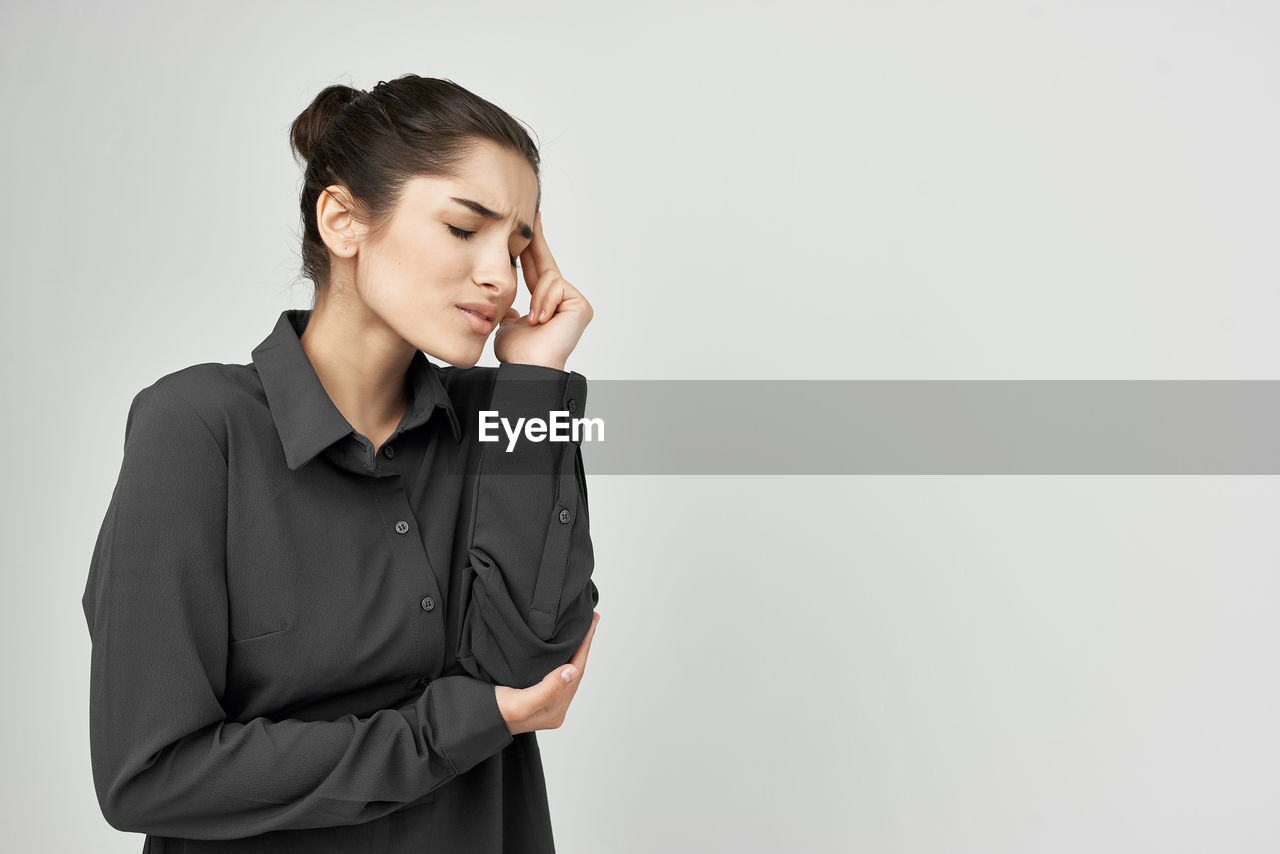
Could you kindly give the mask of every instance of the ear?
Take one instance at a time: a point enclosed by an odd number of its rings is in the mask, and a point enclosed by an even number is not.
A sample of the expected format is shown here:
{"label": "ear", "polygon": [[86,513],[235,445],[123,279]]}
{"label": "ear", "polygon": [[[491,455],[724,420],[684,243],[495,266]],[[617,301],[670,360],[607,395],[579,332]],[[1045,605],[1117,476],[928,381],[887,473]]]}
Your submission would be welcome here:
{"label": "ear", "polygon": [[334,254],[341,256],[349,256],[354,254],[358,242],[362,235],[362,229],[351,213],[352,207],[350,193],[340,185],[331,185],[320,192],[317,201],[316,217],[318,230],[323,241]]}

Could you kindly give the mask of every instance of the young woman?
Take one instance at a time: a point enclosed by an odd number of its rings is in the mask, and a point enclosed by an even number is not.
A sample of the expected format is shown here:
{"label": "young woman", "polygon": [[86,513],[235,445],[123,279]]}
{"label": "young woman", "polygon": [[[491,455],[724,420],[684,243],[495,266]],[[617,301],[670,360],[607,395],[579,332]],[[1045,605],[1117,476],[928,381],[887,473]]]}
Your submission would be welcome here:
{"label": "young woman", "polygon": [[[580,684],[598,616],[584,477],[577,441],[483,441],[478,419],[487,410],[509,423],[585,413],[586,378],[564,366],[594,312],[582,294],[562,277],[541,229],[539,155],[526,131],[506,112],[449,81],[409,75],[362,91],[339,85],[325,88],[292,124],[291,144],[307,164],[301,198],[303,272],[316,283],[313,308],[286,310],[247,364],[198,364],[166,375],[135,395],[127,418],[123,465],[97,541],[82,603],[92,639],[90,734],[95,787],[106,820],[120,830],[145,833],[147,852],[553,852],[554,846],[536,730],[559,727]],[[474,367],[493,332],[499,368]],[[514,309],[521,272],[531,298],[525,316]]]}

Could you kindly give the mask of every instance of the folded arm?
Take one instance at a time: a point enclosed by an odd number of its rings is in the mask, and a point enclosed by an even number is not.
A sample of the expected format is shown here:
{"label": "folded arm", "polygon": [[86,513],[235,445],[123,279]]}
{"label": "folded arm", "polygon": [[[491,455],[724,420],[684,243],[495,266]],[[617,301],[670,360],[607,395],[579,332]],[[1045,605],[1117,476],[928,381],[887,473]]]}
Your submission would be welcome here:
{"label": "folded arm", "polygon": [[[506,428],[496,428],[497,441],[482,444],[476,478],[468,544],[469,576],[458,661],[469,675],[520,689],[537,683],[551,671],[568,662],[587,634],[600,593],[591,577],[594,565],[580,443],[583,437],[565,429],[569,441],[553,441],[549,433],[539,442],[526,436],[523,427],[513,443]],[[586,417],[586,379],[580,374],[537,365],[503,363],[496,371],[489,409],[512,429],[524,419],[536,418],[550,423],[554,412],[567,413],[565,421]]]}

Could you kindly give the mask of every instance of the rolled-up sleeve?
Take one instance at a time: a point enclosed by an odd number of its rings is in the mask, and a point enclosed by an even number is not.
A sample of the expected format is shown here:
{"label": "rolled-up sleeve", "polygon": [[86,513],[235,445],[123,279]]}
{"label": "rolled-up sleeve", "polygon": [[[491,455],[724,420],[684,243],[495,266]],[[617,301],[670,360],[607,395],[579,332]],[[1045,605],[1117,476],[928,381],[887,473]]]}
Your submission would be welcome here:
{"label": "rolled-up sleeve", "polygon": [[95,545],[82,603],[92,642],[89,710],[92,771],[99,804],[108,823],[120,830],[194,839],[235,839],[276,830],[358,824],[394,812],[505,747],[513,739],[498,709],[492,684],[464,674],[432,680],[413,701],[363,717],[348,715],[329,721],[255,718],[244,723],[228,721],[222,703],[228,657],[228,608],[226,569],[228,468],[226,444],[179,392],[158,382],[136,394],[129,411],[122,467]]}
{"label": "rolled-up sleeve", "polygon": [[561,412],[559,432],[564,441],[553,441],[550,431],[541,441],[533,441],[522,432],[513,443],[504,427],[497,442],[484,443],[477,470],[468,546],[472,583],[466,601],[458,663],[475,677],[518,688],[532,686],[570,659],[588,632],[600,594],[592,577],[594,564],[581,445],[585,432],[572,430],[572,421],[586,418],[587,387],[584,375],[536,365],[503,363],[496,371],[490,407],[493,417],[514,425],[524,418],[549,422]]}

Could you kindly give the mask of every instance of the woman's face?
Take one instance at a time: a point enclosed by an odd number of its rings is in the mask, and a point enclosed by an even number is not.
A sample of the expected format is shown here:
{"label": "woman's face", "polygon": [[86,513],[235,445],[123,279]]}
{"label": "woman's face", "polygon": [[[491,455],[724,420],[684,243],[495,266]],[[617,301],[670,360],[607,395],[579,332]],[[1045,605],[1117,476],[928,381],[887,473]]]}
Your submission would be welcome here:
{"label": "woman's face", "polygon": [[[482,355],[486,342],[516,298],[519,271],[515,262],[531,241],[538,194],[537,178],[522,155],[485,141],[461,165],[455,178],[420,177],[409,180],[387,229],[377,237],[360,242],[354,261],[354,288],[370,311],[408,342],[437,359],[461,367],[472,367]],[[488,317],[479,317],[463,307]]]}

